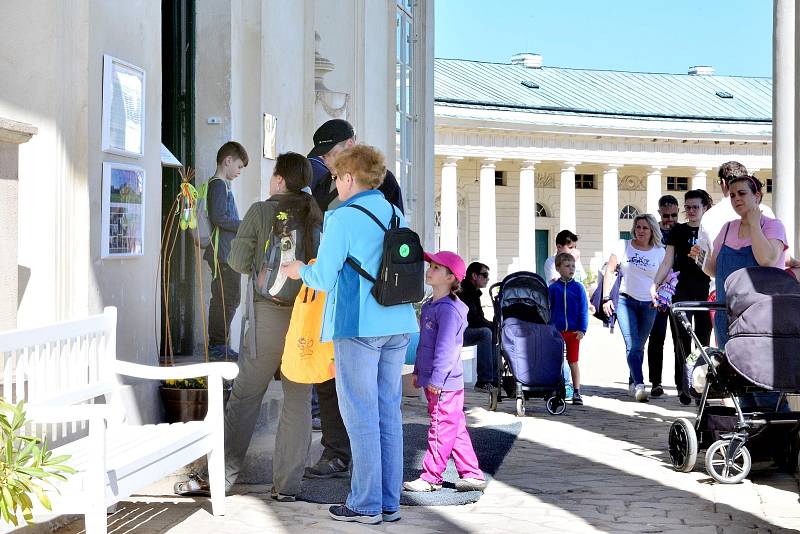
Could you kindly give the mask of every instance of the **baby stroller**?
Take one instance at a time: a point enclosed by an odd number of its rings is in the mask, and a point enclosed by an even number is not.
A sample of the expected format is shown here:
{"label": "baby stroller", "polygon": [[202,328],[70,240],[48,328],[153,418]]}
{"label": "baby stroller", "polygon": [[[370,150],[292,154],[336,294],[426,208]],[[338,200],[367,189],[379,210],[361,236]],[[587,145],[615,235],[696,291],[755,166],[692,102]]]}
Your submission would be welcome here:
{"label": "baby stroller", "polygon": [[[702,381],[702,373],[707,373],[694,423],[681,417],[672,424],[669,434],[669,453],[674,469],[683,472],[692,472],[699,449],[706,449],[705,464],[708,474],[720,483],[738,483],[748,476],[754,458],[772,457],[779,465],[792,471],[796,470],[800,448],[800,412],[790,410],[786,398],[787,394],[800,392],[800,358],[797,351],[800,338],[800,285],[790,275],[779,269],[766,267],[755,267],[737,270],[726,281],[727,303],[681,302],[673,304],[672,311],[678,322],[688,331],[698,348],[699,356],[693,370],[695,390]],[[686,317],[686,311],[707,311],[726,308],[730,319],[729,328],[730,337],[723,350],[701,346]]]}
{"label": "baby stroller", "polygon": [[[548,288],[543,279],[535,273],[522,271],[507,275],[502,281],[491,286],[489,291],[494,307],[494,328],[497,341],[498,375],[498,389],[506,391],[508,398],[516,398],[516,414],[521,417],[525,415],[525,402],[531,398],[546,399],[546,409],[550,414],[559,415],[566,411],[565,387],[562,369],[564,342],[558,331],[549,323],[550,313]],[[496,409],[496,402],[492,402],[491,410]]]}

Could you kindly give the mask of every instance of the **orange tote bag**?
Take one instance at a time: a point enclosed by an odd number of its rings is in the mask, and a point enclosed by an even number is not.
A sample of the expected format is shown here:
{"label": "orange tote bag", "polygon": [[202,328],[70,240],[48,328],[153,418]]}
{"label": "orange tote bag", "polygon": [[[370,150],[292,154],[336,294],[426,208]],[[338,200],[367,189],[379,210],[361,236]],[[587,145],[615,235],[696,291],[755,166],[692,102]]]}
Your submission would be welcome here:
{"label": "orange tote bag", "polygon": [[289,380],[299,383],[313,384],[325,382],[335,377],[334,356],[333,342],[322,343],[320,341],[326,293],[312,289],[303,284],[295,300],[288,331],[286,337],[281,366],[281,371]]}

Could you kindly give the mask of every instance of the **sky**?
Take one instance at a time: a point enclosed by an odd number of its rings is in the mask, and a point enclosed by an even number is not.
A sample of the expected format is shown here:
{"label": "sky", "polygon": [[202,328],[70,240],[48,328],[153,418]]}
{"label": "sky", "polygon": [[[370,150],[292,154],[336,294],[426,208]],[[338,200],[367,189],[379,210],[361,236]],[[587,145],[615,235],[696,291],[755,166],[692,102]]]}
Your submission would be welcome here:
{"label": "sky", "polygon": [[770,77],[772,70],[772,0],[435,0],[435,57],[507,63],[515,53],[531,52],[543,54],[543,66],[648,72],[686,73],[690,66],[713,65],[716,74],[740,76]]}

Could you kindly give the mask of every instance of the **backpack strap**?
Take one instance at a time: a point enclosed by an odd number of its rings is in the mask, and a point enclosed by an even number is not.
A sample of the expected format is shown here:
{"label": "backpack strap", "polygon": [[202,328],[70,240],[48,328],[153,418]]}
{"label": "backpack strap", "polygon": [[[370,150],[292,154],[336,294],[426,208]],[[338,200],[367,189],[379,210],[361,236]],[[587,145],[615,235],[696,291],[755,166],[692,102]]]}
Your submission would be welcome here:
{"label": "backpack strap", "polygon": [[[388,229],[384,227],[383,223],[371,212],[362,206],[356,204],[352,204],[347,206],[357,209],[367,215],[386,233],[389,229],[394,229],[399,227],[399,218],[396,214],[395,207],[391,204],[393,212]],[[360,275],[369,281],[375,283],[376,279],[360,266],[352,257],[348,256],[345,262],[348,264]]]}

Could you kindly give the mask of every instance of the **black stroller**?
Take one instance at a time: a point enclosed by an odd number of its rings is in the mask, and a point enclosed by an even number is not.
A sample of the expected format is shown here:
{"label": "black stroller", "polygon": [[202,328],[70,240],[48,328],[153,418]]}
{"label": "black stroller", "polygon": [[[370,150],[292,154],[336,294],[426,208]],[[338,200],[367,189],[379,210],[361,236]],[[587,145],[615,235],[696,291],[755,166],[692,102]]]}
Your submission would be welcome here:
{"label": "black stroller", "polygon": [[[521,417],[525,415],[525,402],[531,398],[545,399],[547,412],[559,416],[566,410],[565,387],[562,371],[564,343],[560,334],[549,322],[550,318],[549,295],[547,286],[540,276],[531,272],[522,271],[507,275],[502,281],[491,286],[489,291],[494,307],[494,326],[497,343],[498,373],[498,390],[504,390],[509,398],[516,398],[516,414]],[[490,409],[495,411],[498,395],[492,397],[493,401]]]}
{"label": "black stroller", "polygon": [[[673,304],[672,311],[676,319],[690,334],[699,351],[699,358],[694,365],[687,364],[687,375],[694,371],[696,387],[702,380],[702,372],[706,371],[706,379],[699,402],[698,412],[694,423],[681,417],[672,424],[669,434],[669,452],[673,466],[677,471],[688,472],[693,470],[699,449],[706,449],[705,464],[707,473],[720,483],[738,483],[748,476],[753,459],[774,459],[778,465],[792,471],[796,470],[800,451],[800,413],[789,408],[786,395],[800,392],[800,285],[792,276],[777,268],[756,267],[738,270],[725,281],[727,303],[681,302]],[[702,346],[687,320],[686,311],[726,310],[729,315],[729,339],[723,350]]]}

